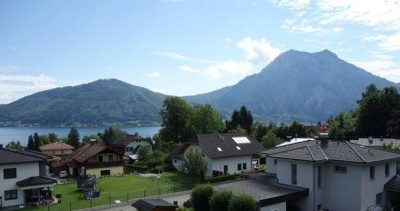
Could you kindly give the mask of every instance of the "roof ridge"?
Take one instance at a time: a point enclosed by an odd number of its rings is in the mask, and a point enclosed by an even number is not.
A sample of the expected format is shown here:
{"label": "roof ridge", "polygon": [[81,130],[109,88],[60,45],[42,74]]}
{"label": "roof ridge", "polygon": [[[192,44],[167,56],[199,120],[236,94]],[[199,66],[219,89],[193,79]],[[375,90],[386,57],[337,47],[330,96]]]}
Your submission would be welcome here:
{"label": "roof ridge", "polygon": [[324,156],[326,160],[329,160],[328,156],[326,155],[324,150],[322,149],[320,145],[318,145],[316,146],[320,149]]}
{"label": "roof ridge", "polygon": [[351,145],[347,140],[345,143],[359,156],[361,160],[365,163],[368,162],[358,153],[359,152],[352,147],[354,146],[351,146]]}
{"label": "roof ridge", "polygon": [[305,146],[308,151],[310,154],[310,155],[313,160],[313,161],[317,161],[316,160],[311,151],[308,145]]}

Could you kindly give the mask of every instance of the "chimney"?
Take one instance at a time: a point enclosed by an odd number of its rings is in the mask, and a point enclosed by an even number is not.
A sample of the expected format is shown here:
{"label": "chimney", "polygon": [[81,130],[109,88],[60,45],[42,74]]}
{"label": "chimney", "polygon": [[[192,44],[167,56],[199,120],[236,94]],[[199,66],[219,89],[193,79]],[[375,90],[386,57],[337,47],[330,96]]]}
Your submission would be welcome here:
{"label": "chimney", "polygon": [[96,139],[90,139],[90,146],[94,145],[95,143],[96,145]]}

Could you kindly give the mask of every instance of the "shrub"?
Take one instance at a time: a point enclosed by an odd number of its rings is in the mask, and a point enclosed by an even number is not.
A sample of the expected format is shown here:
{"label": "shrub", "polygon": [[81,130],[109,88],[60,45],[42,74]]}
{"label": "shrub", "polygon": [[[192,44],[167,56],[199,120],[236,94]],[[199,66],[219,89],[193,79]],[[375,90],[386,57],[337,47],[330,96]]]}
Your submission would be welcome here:
{"label": "shrub", "polygon": [[191,195],[193,205],[193,209],[196,211],[206,211],[210,210],[209,201],[213,193],[213,189],[211,185],[198,185],[192,190]]}
{"label": "shrub", "polygon": [[236,178],[239,176],[235,174],[231,175],[224,175],[216,177],[213,177],[206,180],[206,182],[212,183],[221,182],[231,180],[237,179]]}
{"label": "shrub", "polygon": [[63,198],[62,197],[62,194],[58,194],[60,193],[56,194],[56,198],[59,199]]}
{"label": "shrub", "polygon": [[243,210],[250,211],[256,211],[257,209],[257,202],[249,195],[245,194],[242,194],[238,195],[234,195],[230,198],[228,206],[228,210],[231,211],[245,211]]}
{"label": "shrub", "polygon": [[228,211],[228,207],[229,201],[232,196],[232,192],[227,190],[223,190],[221,191],[217,191],[213,193],[210,199],[210,203],[211,211]]}

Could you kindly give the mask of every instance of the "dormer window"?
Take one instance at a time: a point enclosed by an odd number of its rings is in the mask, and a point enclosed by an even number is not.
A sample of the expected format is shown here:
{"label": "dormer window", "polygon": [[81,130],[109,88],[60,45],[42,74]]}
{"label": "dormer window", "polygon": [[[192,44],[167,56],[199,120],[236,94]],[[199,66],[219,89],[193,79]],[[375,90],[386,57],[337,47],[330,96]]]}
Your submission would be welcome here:
{"label": "dormer window", "polygon": [[217,147],[217,150],[220,152],[223,150],[219,147]]}

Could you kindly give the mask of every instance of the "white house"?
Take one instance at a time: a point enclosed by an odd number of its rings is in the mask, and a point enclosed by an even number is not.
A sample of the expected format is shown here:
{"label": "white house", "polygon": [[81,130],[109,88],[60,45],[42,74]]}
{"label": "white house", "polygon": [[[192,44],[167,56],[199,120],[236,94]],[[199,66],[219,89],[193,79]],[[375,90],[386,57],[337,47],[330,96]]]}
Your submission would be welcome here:
{"label": "white house", "polygon": [[138,152],[141,146],[149,149],[150,152],[152,152],[152,144],[151,140],[144,138],[137,133],[133,134],[135,135],[125,134],[124,134],[120,140],[112,144],[111,148],[124,155],[128,158],[132,160],[137,160],[138,158]]}
{"label": "white house", "polygon": [[297,187],[307,188],[309,191],[309,195],[298,200],[288,201],[288,205],[292,206],[304,211],[315,210],[327,210],[331,211],[354,210],[366,210],[373,207],[381,207],[389,210],[393,207],[399,208],[400,202],[399,198],[400,186],[400,179],[396,174],[396,164],[400,159],[400,154],[393,153],[347,142],[330,142],[326,140],[321,141],[315,140],[311,140],[269,149],[263,152],[267,157],[267,173],[276,175],[277,183]]}
{"label": "white house", "polygon": [[207,171],[205,175],[206,177],[210,177],[225,174],[231,174],[240,173],[244,171],[248,171],[259,168],[259,158],[257,153],[264,150],[264,147],[256,140],[244,135],[233,133],[226,133],[224,134],[199,134],[192,140],[183,144],[172,152],[169,157],[171,158],[173,166],[179,170],[181,167],[185,153],[191,151],[201,153],[207,162]]}
{"label": "white house", "polygon": [[50,156],[37,152],[22,150],[16,151],[5,149],[0,144],[0,209],[17,207],[21,205],[40,204],[50,203],[52,199],[50,189],[57,181],[54,179],[46,177],[46,165],[47,159],[51,158]]}

